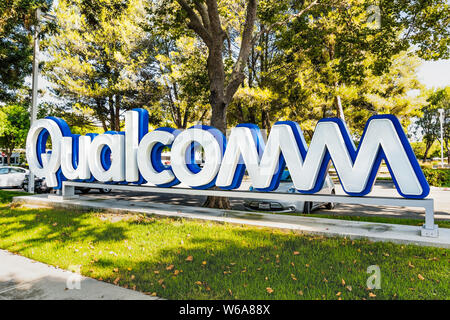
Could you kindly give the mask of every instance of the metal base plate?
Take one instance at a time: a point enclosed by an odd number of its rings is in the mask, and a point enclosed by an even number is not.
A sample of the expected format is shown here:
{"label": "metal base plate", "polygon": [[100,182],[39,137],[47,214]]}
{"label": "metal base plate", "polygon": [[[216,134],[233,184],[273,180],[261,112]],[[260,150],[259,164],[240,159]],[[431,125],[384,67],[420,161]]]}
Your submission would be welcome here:
{"label": "metal base plate", "polygon": [[421,236],[428,237],[432,237],[436,238],[439,237],[439,232],[438,225],[434,225],[433,229],[426,229],[424,224],[421,229]]}

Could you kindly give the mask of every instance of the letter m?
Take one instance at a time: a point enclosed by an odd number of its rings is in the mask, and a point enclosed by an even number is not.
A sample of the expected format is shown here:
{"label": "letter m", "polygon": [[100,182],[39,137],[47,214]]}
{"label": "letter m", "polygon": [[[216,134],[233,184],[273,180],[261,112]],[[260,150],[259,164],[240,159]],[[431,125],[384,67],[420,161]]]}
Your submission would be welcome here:
{"label": "letter m", "polygon": [[[425,198],[429,192],[429,186],[415,156],[398,119],[391,115],[378,115],[370,118],[366,126],[358,147],[356,148],[347,129],[342,121],[336,118],[322,119],[317,125],[308,149],[303,134],[297,123],[285,121],[276,123],[272,129],[266,147],[257,141],[253,143],[247,138],[241,136],[240,143],[236,143],[237,137],[230,134],[231,155],[227,156],[228,148],[224,156],[223,175],[228,171],[228,181],[231,181],[231,169],[229,159],[240,160],[253,166],[257,163],[258,170],[248,170],[254,186],[265,191],[274,190],[278,185],[282,170],[287,166],[296,189],[303,193],[316,193],[322,188],[331,160],[346,194],[354,196],[363,196],[370,192],[374,183],[382,160],[385,160],[386,164],[400,195],[407,198]],[[258,153],[260,161],[251,158],[255,158]],[[250,158],[247,153],[254,154]],[[258,147],[263,151],[257,152]]]}

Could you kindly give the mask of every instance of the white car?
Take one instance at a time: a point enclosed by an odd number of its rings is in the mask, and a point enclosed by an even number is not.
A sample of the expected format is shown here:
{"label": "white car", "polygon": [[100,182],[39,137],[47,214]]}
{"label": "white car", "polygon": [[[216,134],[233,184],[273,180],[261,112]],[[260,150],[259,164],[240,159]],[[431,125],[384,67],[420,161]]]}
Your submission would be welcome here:
{"label": "white car", "polygon": [[23,182],[24,181],[26,176],[29,174],[29,170],[18,167],[7,166],[3,166],[1,167],[0,168],[0,187],[8,187],[12,188],[21,187]]}
{"label": "white car", "polygon": [[[330,203],[303,201],[298,201],[294,202],[275,200],[271,200],[269,196],[270,192],[268,194],[267,200],[253,199],[255,200],[249,199],[244,201],[244,206],[247,210],[252,211],[288,212],[311,213],[315,209],[324,206],[328,209],[332,209],[335,207],[335,203]],[[330,176],[327,177],[321,190],[316,194],[335,194],[335,186]],[[278,188],[275,192],[298,193],[293,186],[291,182],[281,182]],[[248,189],[251,191],[255,191],[252,186]]]}

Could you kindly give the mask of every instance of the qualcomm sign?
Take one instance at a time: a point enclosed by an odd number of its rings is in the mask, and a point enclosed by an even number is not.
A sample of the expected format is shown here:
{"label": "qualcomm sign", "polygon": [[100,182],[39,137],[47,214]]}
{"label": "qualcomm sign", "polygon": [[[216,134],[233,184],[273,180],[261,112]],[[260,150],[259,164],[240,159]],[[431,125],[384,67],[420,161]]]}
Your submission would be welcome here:
{"label": "qualcomm sign", "polygon": [[[170,187],[182,183],[192,188],[205,189],[215,186],[228,191],[240,187],[246,169],[255,189],[262,191],[272,191],[278,188],[283,170],[288,167],[295,188],[302,193],[312,194],[321,190],[331,159],[345,192],[352,196],[363,196],[371,192],[381,161],[385,160],[399,194],[406,198],[423,198],[428,195],[430,188],[397,118],[391,115],[377,115],[369,119],[358,147],[356,148],[346,127],[340,119],[330,118],[319,120],[309,147],[298,124],[289,120],[275,123],[265,144],[258,126],[251,124],[242,124],[232,129],[228,139],[217,129],[207,126],[197,125],[183,131],[165,127],[148,132],[148,112],[143,109],[135,109],[125,114],[125,132],[106,132],[102,134],[87,134],[83,136],[72,134],[65,120],[53,117],[37,120],[31,127],[27,137],[26,154],[30,169],[36,176],[45,178],[49,186],[61,189],[63,180],[74,180],[88,182],[126,183],[141,184],[150,183],[160,187]],[[170,166],[162,164],[160,154],[170,148]],[[203,150],[204,162],[201,167],[196,163],[194,155],[199,150]],[[52,143],[52,151],[46,151],[46,143],[50,136]]]}

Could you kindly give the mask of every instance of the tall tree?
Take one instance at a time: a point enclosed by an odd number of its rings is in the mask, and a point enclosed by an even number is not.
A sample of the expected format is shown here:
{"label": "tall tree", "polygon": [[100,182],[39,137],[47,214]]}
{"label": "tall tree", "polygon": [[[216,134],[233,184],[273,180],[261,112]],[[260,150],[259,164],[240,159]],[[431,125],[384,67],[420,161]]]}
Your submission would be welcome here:
{"label": "tall tree", "polygon": [[39,6],[45,13],[50,7],[53,0],[4,0],[0,2],[0,103],[13,102],[18,99],[17,92],[27,88],[25,81],[26,77],[30,75],[32,70],[32,29],[35,24],[35,11]]}
{"label": "tall tree", "polygon": [[[63,101],[61,108],[70,111],[75,107],[92,110],[93,119],[100,123],[104,130],[120,131],[121,119],[124,111],[137,107],[146,107],[158,97],[159,87],[154,78],[155,60],[151,52],[153,46],[150,35],[143,31],[140,25],[145,19],[145,0],[131,0],[127,1],[115,0],[88,1],[74,0],[60,0],[55,11],[60,29],[58,33],[49,39],[46,46],[51,59],[46,65],[44,72],[53,85],[53,93]],[[155,122],[161,121],[157,114],[151,114],[150,121]]]}
{"label": "tall tree", "polygon": [[199,42],[195,37],[181,37],[177,39],[156,36],[158,44],[158,48],[156,58],[159,68],[157,71],[157,79],[160,84],[162,93],[161,100],[150,107],[153,112],[163,112],[166,125],[173,125],[177,128],[182,129],[186,129],[188,125],[206,120],[209,114],[208,93],[208,76],[206,72],[206,47]]}
{"label": "tall tree", "polygon": [[[224,26],[226,6],[232,2],[227,3],[214,0],[197,1],[185,0],[176,0],[177,5],[171,2],[160,2],[156,9],[156,15],[161,13],[165,16],[175,16],[175,21],[182,26],[186,26],[191,30],[201,39],[208,49],[207,64],[206,64],[209,82],[209,101],[211,108],[211,125],[226,133],[227,125],[226,118],[228,106],[237,90],[245,78],[244,70],[253,44],[253,31],[256,19],[257,6],[258,0],[249,0],[242,6],[232,5],[245,13],[245,19],[240,29],[233,31],[238,33],[240,37],[240,42],[237,49],[238,53],[231,68],[231,72],[227,75],[226,64],[224,60],[225,40],[229,41],[232,36]],[[228,199],[217,197],[209,197],[204,206],[213,207],[230,208]]]}

